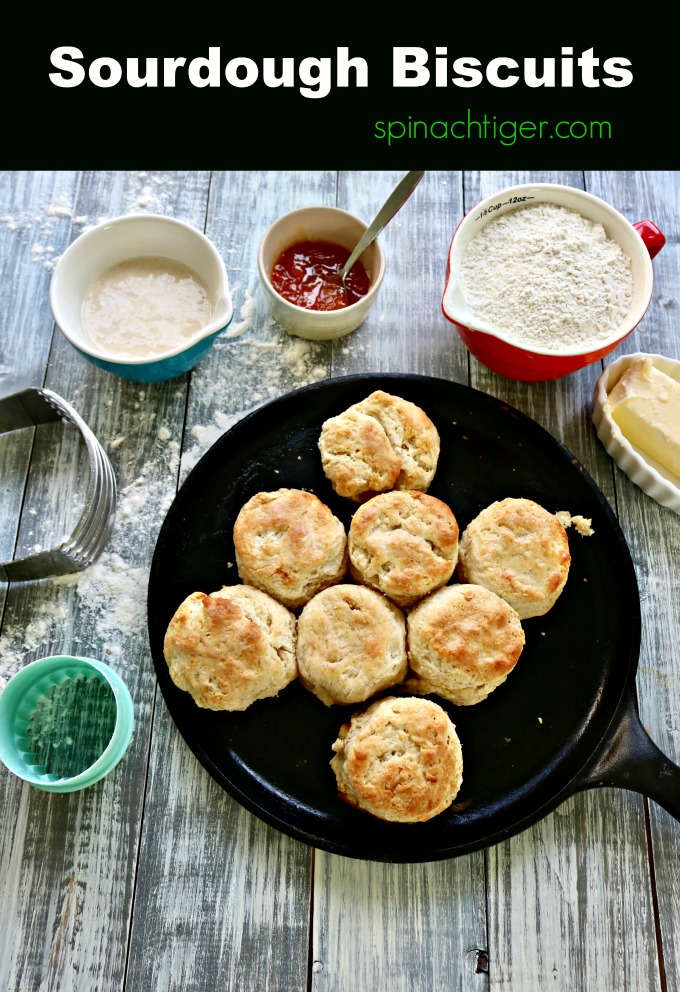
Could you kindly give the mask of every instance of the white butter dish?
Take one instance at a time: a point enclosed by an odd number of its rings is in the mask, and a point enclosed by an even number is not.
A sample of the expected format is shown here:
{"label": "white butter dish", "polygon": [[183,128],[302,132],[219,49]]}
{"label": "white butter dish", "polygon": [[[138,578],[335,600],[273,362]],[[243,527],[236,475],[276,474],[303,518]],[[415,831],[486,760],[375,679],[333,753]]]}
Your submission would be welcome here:
{"label": "white butter dish", "polygon": [[628,440],[612,418],[608,397],[617,382],[634,361],[645,358],[650,359],[656,368],[680,382],[680,362],[658,354],[637,353],[623,356],[605,367],[594,388],[592,419],[598,437],[609,454],[623,472],[648,495],[661,504],[680,514],[680,479]]}

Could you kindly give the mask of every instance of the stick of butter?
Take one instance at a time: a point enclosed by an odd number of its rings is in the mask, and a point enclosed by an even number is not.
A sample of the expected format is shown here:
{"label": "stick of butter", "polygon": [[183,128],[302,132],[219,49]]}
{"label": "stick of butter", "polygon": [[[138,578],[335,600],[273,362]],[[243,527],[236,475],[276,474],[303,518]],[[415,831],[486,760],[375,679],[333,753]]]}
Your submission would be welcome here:
{"label": "stick of butter", "polygon": [[650,358],[640,358],[632,363],[609,394],[608,401],[613,419],[627,439],[673,474],[680,477],[680,383],[654,366]]}

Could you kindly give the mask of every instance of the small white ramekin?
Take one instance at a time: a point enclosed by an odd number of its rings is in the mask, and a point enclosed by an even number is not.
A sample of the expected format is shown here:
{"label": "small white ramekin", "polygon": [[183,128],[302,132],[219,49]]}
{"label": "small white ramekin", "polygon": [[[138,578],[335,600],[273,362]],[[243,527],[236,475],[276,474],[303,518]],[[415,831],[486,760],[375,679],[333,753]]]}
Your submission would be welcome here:
{"label": "small white ramekin", "polygon": [[280,295],[271,282],[272,269],[281,252],[296,242],[322,240],[336,243],[352,251],[369,226],[353,214],[340,208],[328,206],[312,206],[291,211],[278,218],[263,234],[259,244],[257,261],[260,279],[269,309],[275,321],[289,333],[310,340],[328,340],[342,337],[352,332],[363,323],[375,302],[385,274],[385,256],[376,238],[360,257],[370,280],[368,294],[349,306],[334,311],[320,311],[297,306]]}
{"label": "small white ramekin", "polygon": [[661,504],[680,514],[680,480],[630,442],[623,434],[612,417],[608,399],[609,394],[624,373],[633,362],[642,358],[650,358],[656,368],[680,382],[680,362],[660,355],[637,352],[623,356],[605,367],[595,386],[593,397],[592,419],[598,437],[609,454],[623,472],[648,495]]}

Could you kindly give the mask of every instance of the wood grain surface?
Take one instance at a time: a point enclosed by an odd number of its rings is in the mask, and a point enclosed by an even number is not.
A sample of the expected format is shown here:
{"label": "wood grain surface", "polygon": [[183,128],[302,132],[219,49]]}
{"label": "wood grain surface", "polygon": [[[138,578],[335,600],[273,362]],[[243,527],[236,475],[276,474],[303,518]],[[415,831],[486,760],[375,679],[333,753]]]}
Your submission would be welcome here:
{"label": "wood grain surface", "polygon": [[[119,489],[115,527],[100,561],[78,575],[0,586],[0,688],[19,667],[40,656],[65,653],[102,658],[121,674],[133,695],[136,722],[129,752],[110,775],[85,791],[63,795],[43,793],[0,768],[0,987],[8,992],[353,992],[357,990],[479,992],[669,992],[680,989],[680,824],[637,792],[607,787],[580,792],[524,832],[481,852],[436,862],[384,864],[337,856],[308,846],[266,825],[226,794],[196,759],[179,733],[155,681],[146,625],[146,589],[157,534],[179,485],[209,446],[245,414],[292,389],[326,378],[364,372],[411,372],[462,382],[501,398],[542,424],[583,462],[617,515],[633,557],[641,597],[642,641],[636,685],[643,726],[666,755],[680,763],[680,516],[652,501],[615,466],[596,437],[591,419],[592,395],[602,362],[550,383],[519,383],[495,375],[471,357],[441,310],[447,252],[457,221],[480,197],[518,181],[548,181],[586,189],[611,203],[632,222],[651,218],[668,239],[655,261],[653,300],[640,326],[612,357],[640,349],[680,359],[678,219],[680,212],[679,172],[427,172],[411,198],[380,235],[388,266],[379,301],[362,327],[344,339],[314,344],[289,335],[271,320],[259,285],[255,255],[261,234],[277,216],[295,207],[320,203],[340,206],[369,221],[402,176],[397,172],[0,172],[0,397],[30,385],[45,385],[73,404],[110,456]],[[224,257],[234,304],[234,321],[195,370],[165,383],[128,382],[85,361],[54,326],[48,291],[55,262],[71,241],[97,220],[135,212],[171,214],[205,231]],[[58,543],[82,504],[87,461],[76,431],[55,425],[0,435],[0,561]]]}

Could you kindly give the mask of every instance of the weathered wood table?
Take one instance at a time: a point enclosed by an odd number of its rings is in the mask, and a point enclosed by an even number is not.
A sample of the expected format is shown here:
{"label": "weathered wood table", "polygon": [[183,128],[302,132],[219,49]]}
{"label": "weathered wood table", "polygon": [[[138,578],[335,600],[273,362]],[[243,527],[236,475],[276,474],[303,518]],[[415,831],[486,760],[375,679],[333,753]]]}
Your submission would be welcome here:
{"label": "weathered wood table", "polygon": [[[402,175],[395,172],[270,172],[0,172],[0,395],[43,384],[71,403],[93,430],[111,458],[119,487],[115,528],[100,561],[79,575],[0,586],[0,684],[26,662],[44,655],[70,653],[102,658],[122,674],[132,693],[136,719],[131,747],[111,775],[83,792],[57,796],[36,790],[0,768],[0,988],[9,992],[114,992],[229,990],[344,992],[351,990],[462,990],[661,992],[680,989],[680,826],[668,813],[636,792],[608,787],[579,793],[529,829],[485,850],[436,862],[388,864],[333,855],[281,833],[241,807],[203,768],[180,735],[156,685],[145,623],[149,566],[161,523],[183,478],[212,443],[247,412],[290,390],[326,378],[361,372],[409,372],[444,378],[493,394],[537,420],[582,461],[615,509],[632,554],[640,589],[643,630],[637,685],[642,721],[653,739],[676,763],[680,757],[680,517],[651,500],[614,466],[593,431],[590,406],[600,363],[557,381],[527,385],[497,377],[470,357],[440,308],[448,244],[459,217],[481,196],[519,181],[541,180],[583,187],[609,201],[631,221],[653,218],[669,240],[654,262],[655,284],[651,306],[639,328],[613,356],[639,350],[680,358],[678,225],[680,221],[680,173],[427,172],[411,200],[381,235],[388,270],[378,303],[366,323],[346,339],[315,345],[288,335],[271,321],[258,282],[255,250],[261,233],[276,216],[296,206],[334,203],[369,219]],[[137,211],[171,214],[205,230],[224,256],[236,308],[232,326],[193,373],[159,384],[128,383],[84,361],[54,327],[48,296],[52,268],[71,240],[97,220]],[[83,499],[82,454],[71,432],[55,427],[14,432],[0,437],[0,562],[50,544],[67,529]]]}

